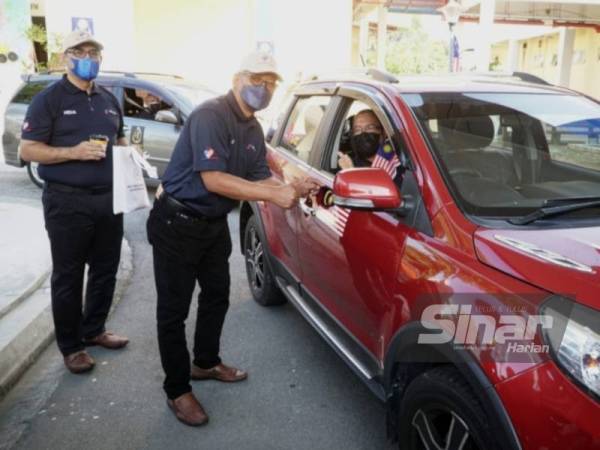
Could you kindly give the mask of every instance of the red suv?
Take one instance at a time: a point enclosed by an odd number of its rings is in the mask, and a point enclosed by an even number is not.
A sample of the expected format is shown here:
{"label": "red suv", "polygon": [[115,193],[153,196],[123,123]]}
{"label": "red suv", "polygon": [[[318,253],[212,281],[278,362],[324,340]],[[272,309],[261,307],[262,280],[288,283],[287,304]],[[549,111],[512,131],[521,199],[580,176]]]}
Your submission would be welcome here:
{"label": "red suv", "polygon": [[[282,180],[306,177],[316,178],[324,185],[318,194],[300,201],[296,209],[284,210],[266,202],[241,204],[241,242],[253,298],[264,307],[290,301],[387,406],[390,437],[398,440],[401,449],[600,449],[600,104],[584,95],[549,85],[524,74],[500,77],[480,75],[397,79],[371,70],[370,76],[356,79],[314,80],[299,85],[268,135],[268,159],[273,174]],[[339,170],[340,154],[350,152],[349,142],[362,131],[353,125],[359,111],[371,110],[379,121],[380,146],[392,156],[402,176],[393,179],[389,166],[375,165]]]}

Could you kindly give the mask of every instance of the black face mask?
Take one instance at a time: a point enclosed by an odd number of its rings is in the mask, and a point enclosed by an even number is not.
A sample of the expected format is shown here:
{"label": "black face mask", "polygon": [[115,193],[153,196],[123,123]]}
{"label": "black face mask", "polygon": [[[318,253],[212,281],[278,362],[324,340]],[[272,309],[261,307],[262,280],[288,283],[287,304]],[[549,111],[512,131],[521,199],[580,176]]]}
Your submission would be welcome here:
{"label": "black face mask", "polygon": [[145,108],[151,113],[154,114],[159,111],[161,107],[161,103],[160,102],[156,102],[149,105]]}
{"label": "black face mask", "polygon": [[377,152],[379,145],[380,138],[380,134],[376,133],[363,132],[363,133],[356,135],[351,136],[351,146],[354,153],[358,158],[365,160],[375,155]]}

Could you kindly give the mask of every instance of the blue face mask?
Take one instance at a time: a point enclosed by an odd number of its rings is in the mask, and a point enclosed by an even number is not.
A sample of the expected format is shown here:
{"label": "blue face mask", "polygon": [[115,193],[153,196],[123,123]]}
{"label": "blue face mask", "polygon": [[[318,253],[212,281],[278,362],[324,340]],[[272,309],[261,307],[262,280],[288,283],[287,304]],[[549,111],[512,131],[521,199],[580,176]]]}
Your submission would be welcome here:
{"label": "blue face mask", "polygon": [[73,65],[72,72],[79,78],[86,81],[90,81],[94,79],[98,76],[100,64],[98,60],[94,60],[89,58],[80,59],[76,58],[70,58],[70,60]]}
{"label": "blue face mask", "polygon": [[244,85],[241,90],[240,95],[242,99],[251,110],[256,111],[261,110],[267,107],[271,99],[271,94],[264,85],[260,85],[256,86],[250,85]]}

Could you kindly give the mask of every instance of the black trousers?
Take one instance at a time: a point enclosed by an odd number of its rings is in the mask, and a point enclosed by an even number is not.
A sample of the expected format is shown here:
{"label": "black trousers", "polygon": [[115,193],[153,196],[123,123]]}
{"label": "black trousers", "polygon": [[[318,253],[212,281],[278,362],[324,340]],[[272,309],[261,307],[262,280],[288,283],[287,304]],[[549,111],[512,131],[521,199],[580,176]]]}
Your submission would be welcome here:
{"label": "black trousers", "polygon": [[[53,266],[51,280],[51,294],[52,308],[58,346],[64,356],[83,349],[82,339],[95,337],[105,331],[105,324],[112,302],[120,257],[121,245],[123,237],[123,214],[114,215],[112,211],[112,193],[93,194],[57,191],[47,187],[43,193],[42,198],[46,228],[50,241]],[[82,298],[85,264],[89,265],[87,285],[85,292],[85,306],[82,311]]]}
{"label": "black trousers", "polygon": [[148,238],[153,247],[154,271],[157,294],[157,322],[159,347],[162,365],[166,375],[163,386],[168,398],[173,399],[190,391],[190,357],[187,347],[185,331],[185,321],[188,316],[193,293],[197,281],[201,289],[199,294],[194,341],[194,364],[202,368],[210,368],[220,363],[220,338],[225,316],[229,306],[230,277],[228,260],[231,253],[231,240],[226,217],[210,221],[193,218],[188,215],[179,213],[168,205],[164,195],[153,206],[147,224]]}

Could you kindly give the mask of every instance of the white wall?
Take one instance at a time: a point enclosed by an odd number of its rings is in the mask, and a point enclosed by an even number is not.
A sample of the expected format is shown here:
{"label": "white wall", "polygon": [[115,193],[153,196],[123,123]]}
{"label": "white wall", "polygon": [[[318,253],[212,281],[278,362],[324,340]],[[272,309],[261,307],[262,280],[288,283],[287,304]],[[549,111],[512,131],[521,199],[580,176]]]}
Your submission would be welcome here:
{"label": "white wall", "polygon": [[131,70],[135,67],[134,58],[134,25],[133,0],[104,0],[100,1],[94,0],[45,0],[45,6],[47,31],[50,37],[54,33],[65,35],[71,31],[71,17],[93,17],[95,35],[104,46],[102,69],[109,70]]}
{"label": "white wall", "polygon": [[286,79],[291,80],[300,71],[305,75],[317,72],[323,72],[351,67],[352,37],[352,0],[268,0],[270,5],[273,38],[277,60]]}

